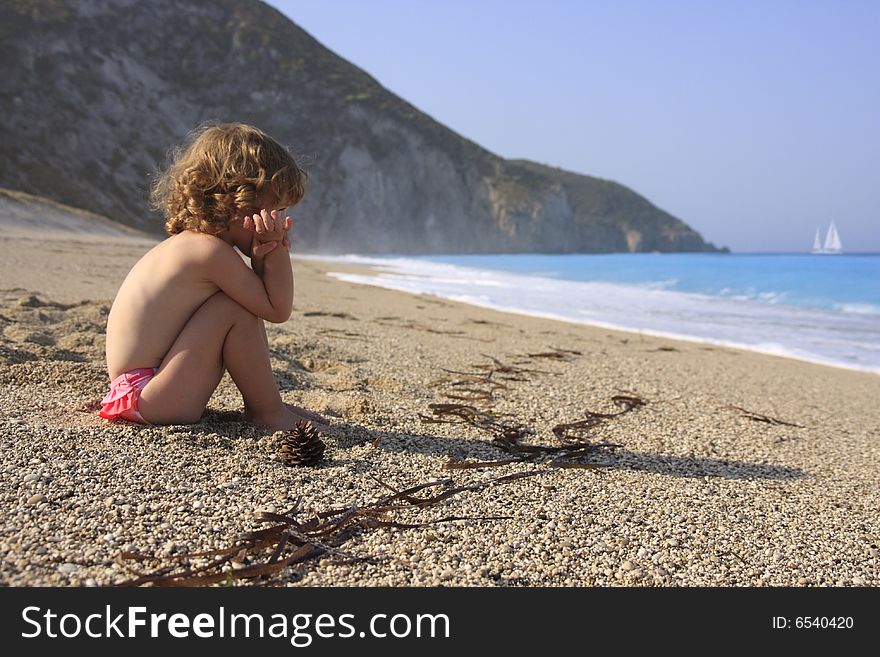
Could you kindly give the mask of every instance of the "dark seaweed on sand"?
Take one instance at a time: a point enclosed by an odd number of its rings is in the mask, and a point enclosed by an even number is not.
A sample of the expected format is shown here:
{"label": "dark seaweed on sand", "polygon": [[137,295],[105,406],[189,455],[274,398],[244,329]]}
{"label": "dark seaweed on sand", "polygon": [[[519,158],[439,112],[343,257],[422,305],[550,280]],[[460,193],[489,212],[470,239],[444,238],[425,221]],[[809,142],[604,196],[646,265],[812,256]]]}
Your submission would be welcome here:
{"label": "dark seaweed on sand", "polygon": [[[122,552],[116,560],[133,574],[132,578],[122,582],[117,586],[195,587],[230,582],[240,579],[264,578],[326,555],[343,562],[387,562],[388,557],[357,556],[339,548],[349,540],[366,531],[382,528],[409,529],[456,521],[487,521],[511,518],[507,516],[470,517],[466,516],[448,516],[423,522],[411,523],[396,521],[393,516],[395,511],[436,506],[464,492],[475,492],[522,478],[543,474],[547,470],[532,470],[489,479],[471,485],[457,486],[449,479],[426,482],[399,491],[378,478],[373,479],[392,492],[369,504],[333,508],[303,517],[299,503],[286,513],[256,512],[256,521],[274,523],[266,528],[245,533],[225,548],[167,557],[173,562],[162,567],[160,558],[134,552]],[[153,565],[153,571],[139,572],[133,564]],[[418,494],[432,489],[429,494]]]}
{"label": "dark seaweed on sand", "polygon": [[491,409],[497,399],[496,393],[510,390],[509,384],[500,384],[497,379],[508,381],[528,381],[531,375],[556,373],[524,367],[530,359],[545,358],[567,361],[582,353],[577,351],[551,347],[552,351],[531,353],[512,364],[507,364],[494,357],[482,354],[492,362],[470,365],[470,371],[443,369],[447,373],[458,375],[459,379],[445,383],[452,390],[442,393],[447,398],[469,403],[435,403],[428,405],[432,415],[419,414],[420,419],[427,423],[462,423],[470,425],[490,435],[493,444],[509,454],[511,458],[483,461],[469,461],[452,458],[444,465],[448,469],[459,469],[497,467],[520,462],[547,462],[556,467],[581,468],[597,468],[597,464],[585,463],[583,459],[598,450],[611,450],[620,446],[603,442],[595,444],[589,440],[595,427],[629,412],[645,404],[643,399],[630,395],[616,395],[610,400],[622,409],[614,413],[584,412],[584,418],[554,426],[552,431],[559,445],[523,443],[525,437],[533,433],[530,428],[516,422],[502,421]]}
{"label": "dark seaweed on sand", "polygon": [[[621,445],[603,442],[593,443],[588,438],[592,429],[601,424],[625,414],[645,404],[640,398],[617,396],[611,400],[623,408],[620,412],[607,414],[585,411],[585,419],[553,426],[552,432],[561,444],[556,445],[525,443],[521,440],[533,432],[523,425],[497,421],[493,415],[464,404],[429,404],[434,417],[419,415],[424,422],[443,423],[466,423],[490,434],[494,445],[511,455],[511,458],[488,461],[468,461],[451,458],[444,466],[448,469],[459,469],[497,467],[519,462],[548,462],[552,466],[570,468],[598,468],[598,464],[585,463],[580,460],[599,450],[611,451]],[[459,420],[445,419],[448,415]]]}
{"label": "dark seaweed on sand", "polygon": [[416,321],[406,321],[402,320],[398,322],[384,321],[380,321],[388,318],[379,318],[374,322],[383,326],[389,326],[399,328],[403,328],[431,333],[434,334],[444,335],[455,338],[461,338],[481,342],[494,342],[495,338],[479,338],[468,334],[464,331],[458,330],[452,330],[438,329]]}
{"label": "dark seaweed on sand", "polygon": [[802,425],[782,420],[748,410],[738,406],[730,405],[728,409],[739,411],[745,417],[754,421],[766,423],[773,425],[777,425],[788,426],[798,428],[807,428]]}

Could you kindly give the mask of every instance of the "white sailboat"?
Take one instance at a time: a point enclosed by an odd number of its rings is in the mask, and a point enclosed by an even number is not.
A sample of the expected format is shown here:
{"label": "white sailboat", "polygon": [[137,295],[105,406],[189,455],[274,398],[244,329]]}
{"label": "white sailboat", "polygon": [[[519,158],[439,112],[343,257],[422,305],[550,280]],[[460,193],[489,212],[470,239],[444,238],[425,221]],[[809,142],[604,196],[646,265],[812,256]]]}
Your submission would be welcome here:
{"label": "white sailboat", "polygon": [[820,232],[818,227],[816,230],[813,246],[811,253],[815,254],[834,255],[840,254],[843,252],[840,238],[833,220],[832,220],[827,231],[824,244],[820,243]]}

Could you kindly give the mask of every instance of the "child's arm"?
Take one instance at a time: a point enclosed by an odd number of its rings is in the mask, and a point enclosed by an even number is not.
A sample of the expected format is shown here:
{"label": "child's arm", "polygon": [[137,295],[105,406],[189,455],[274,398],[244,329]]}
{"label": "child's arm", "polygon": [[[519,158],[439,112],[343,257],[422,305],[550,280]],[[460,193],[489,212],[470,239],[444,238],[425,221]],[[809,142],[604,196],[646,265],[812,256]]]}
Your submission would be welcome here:
{"label": "child's arm", "polygon": [[233,249],[220,241],[212,242],[202,261],[208,278],[228,296],[255,315],[273,323],[281,323],[288,320],[292,311],[293,289],[293,276],[291,263],[287,249],[275,247],[264,256],[257,256],[258,263],[252,263],[256,269],[249,268]]}
{"label": "child's arm", "polygon": [[[281,251],[287,254],[291,248],[288,233],[292,225],[291,218],[273,210],[269,214],[264,210],[259,214],[244,219],[244,227],[254,231],[251,249],[251,266],[254,272],[265,281],[265,258],[270,252]],[[291,277],[291,304],[293,296],[293,281]]]}
{"label": "child's arm", "polygon": [[280,319],[272,319],[268,321],[279,322],[286,322],[292,313],[294,285],[292,265],[288,250],[280,246],[276,246],[268,254],[255,256],[252,260],[254,271],[262,280],[268,297],[272,303],[273,308],[280,311]]}

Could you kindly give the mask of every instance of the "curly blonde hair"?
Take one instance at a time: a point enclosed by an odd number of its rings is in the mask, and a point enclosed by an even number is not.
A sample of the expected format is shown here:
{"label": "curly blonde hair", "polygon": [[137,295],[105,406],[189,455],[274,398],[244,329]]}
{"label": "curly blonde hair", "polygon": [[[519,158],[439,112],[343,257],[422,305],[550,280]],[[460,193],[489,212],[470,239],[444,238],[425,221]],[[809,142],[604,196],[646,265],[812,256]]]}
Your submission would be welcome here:
{"label": "curly blonde hair", "polygon": [[190,230],[215,235],[226,229],[233,218],[259,210],[258,205],[265,191],[271,191],[278,204],[289,207],[296,205],[305,194],[308,177],[286,148],[257,128],[242,123],[208,123],[200,126],[190,133],[185,143],[172,152],[172,164],[158,177],[151,190],[151,201],[155,208],[164,211],[166,218],[165,229],[171,235]]}

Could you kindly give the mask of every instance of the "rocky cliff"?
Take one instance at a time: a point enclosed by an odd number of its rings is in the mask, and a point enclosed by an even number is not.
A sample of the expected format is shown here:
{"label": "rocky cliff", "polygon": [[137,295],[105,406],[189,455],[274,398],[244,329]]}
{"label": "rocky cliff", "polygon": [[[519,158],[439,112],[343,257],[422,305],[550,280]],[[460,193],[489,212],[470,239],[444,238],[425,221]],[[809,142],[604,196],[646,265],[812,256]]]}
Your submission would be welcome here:
{"label": "rocky cliff", "polygon": [[290,146],[306,160],[311,177],[310,193],[296,211],[298,248],[317,252],[408,253],[678,251],[714,251],[693,229],[620,184],[523,161],[505,160],[454,133],[382,87],[366,73],[332,53],[279,12],[257,0],[0,0],[3,18],[0,24],[0,186],[36,193],[153,232],[161,231],[161,218],[149,211],[146,198],[151,177],[164,164],[166,151],[197,124],[208,119],[251,122]]}

